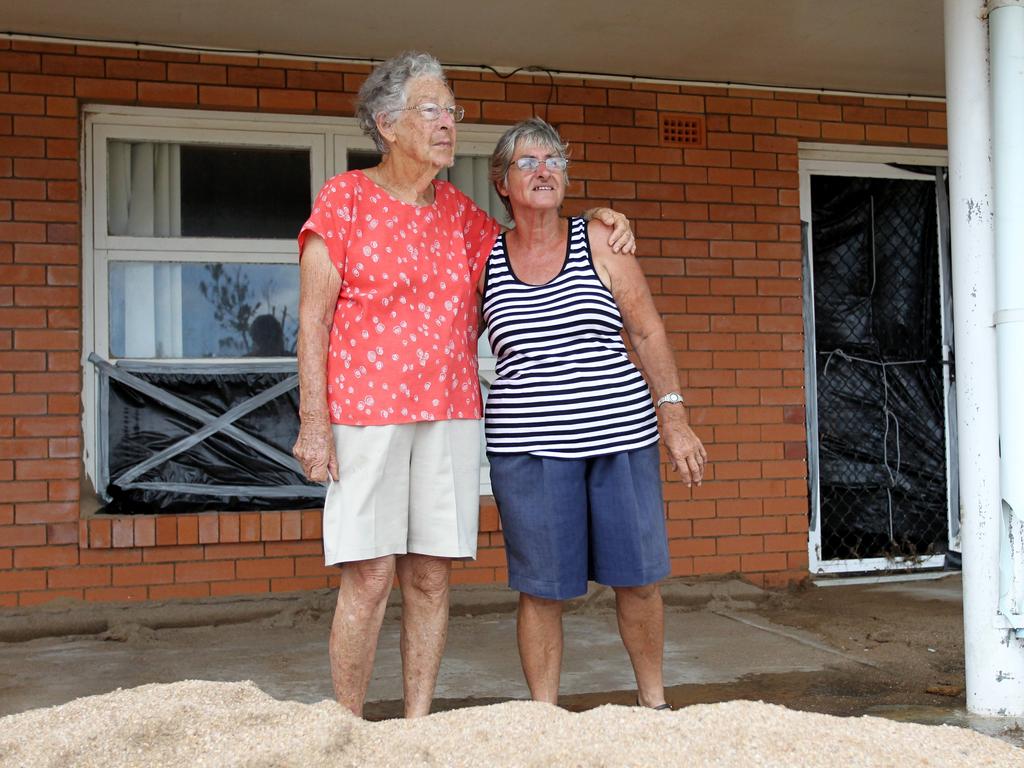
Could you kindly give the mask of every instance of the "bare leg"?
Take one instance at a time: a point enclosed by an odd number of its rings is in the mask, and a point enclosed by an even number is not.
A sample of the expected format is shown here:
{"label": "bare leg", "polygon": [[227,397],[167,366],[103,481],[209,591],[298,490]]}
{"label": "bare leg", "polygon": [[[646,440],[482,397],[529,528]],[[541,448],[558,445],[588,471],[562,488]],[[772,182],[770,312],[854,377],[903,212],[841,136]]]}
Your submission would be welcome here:
{"label": "bare leg", "polygon": [[562,618],[563,602],[520,593],[517,621],[517,639],[524,674],[533,700],[557,704],[563,645]]}
{"label": "bare leg", "polygon": [[638,686],[638,703],[643,706],[654,707],[665,704],[663,679],[664,611],[659,585],[653,584],[639,587],[615,588],[617,617],[620,634],[631,660]]}
{"label": "bare leg", "polygon": [[408,554],[397,557],[397,570],[403,598],[401,637],[405,709],[405,717],[410,718],[429,714],[448,629],[450,559],[416,554]]}
{"label": "bare leg", "polygon": [[363,706],[372,671],[380,629],[394,577],[395,567],[394,555],[348,563],[341,567],[339,594],[329,642],[329,652],[334,690],[337,701],[358,716],[362,716]]}

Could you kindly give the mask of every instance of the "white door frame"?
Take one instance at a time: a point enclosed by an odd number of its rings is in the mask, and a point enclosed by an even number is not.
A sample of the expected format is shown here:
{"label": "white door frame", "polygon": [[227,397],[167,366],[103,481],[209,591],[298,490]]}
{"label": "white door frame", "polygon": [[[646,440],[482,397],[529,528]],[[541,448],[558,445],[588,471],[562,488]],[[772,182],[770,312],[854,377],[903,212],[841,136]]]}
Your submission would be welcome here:
{"label": "white door frame", "polygon": [[[820,488],[818,468],[817,437],[818,432],[815,352],[813,286],[813,245],[811,211],[811,175],[825,175],[922,180],[921,175],[889,165],[948,166],[946,150],[835,145],[802,143],[799,149],[800,212],[806,228],[806,279],[805,295],[810,297],[804,308],[808,320],[805,325],[809,330],[804,340],[807,364],[805,374],[806,382],[810,511],[808,542],[809,568],[812,575],[837,574],[894,570],[918,570],[945,566],[945,555],[935,555],[922,558],[874,558],[825,560],[821,559]],[[949,426],[947,422],[946,454],[947,490],[951,487],[952,457],[949,444]],[[947,414],[952,393],[949,377],[949,365],[944,367],[944,392]],[[940,280],[950,267],[943,259],[944,249],[939,247]],[[946,316],[946,301],[940,301],[942,327],[952,320]],[[948,516],[956,512],[954,500],[947,498]],[[948,360],[949,349],[943,349],[944,360]]]}

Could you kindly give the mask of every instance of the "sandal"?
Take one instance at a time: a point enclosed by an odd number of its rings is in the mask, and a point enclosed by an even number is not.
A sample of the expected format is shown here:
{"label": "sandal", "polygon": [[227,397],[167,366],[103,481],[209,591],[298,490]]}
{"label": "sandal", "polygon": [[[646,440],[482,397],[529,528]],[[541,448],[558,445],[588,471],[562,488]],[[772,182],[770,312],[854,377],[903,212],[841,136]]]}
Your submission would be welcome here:
{"label": "sandal", "polygon": [[[658,711],[672,711],[672,707],[668,702],[652,707],[646,707],[653,710]],[[645,706],[640,703],[639,697],[638,696],[635,706],[641,707]]]}

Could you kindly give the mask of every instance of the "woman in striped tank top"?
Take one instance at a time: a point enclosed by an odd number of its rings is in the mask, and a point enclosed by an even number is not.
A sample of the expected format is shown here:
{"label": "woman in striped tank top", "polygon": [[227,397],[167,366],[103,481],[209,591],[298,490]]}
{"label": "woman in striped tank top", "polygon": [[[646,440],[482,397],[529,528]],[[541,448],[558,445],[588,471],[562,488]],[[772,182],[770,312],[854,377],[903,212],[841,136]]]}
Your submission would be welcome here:
{"label": "woman in striped tank top", "polygon": [[[565,600],[584,594],[590,578],[615,590],[619,628],[637,679],[639,705],[666,709],[662,677],[663,609],[658,583],[670,572],[659,469],[659,426],[670,462],[687,484],[701,483],[708,454],[686,420],[674,356],[637,259],[630,254],[615,253],[606,245],[607,229],[598,222],[562,218],[559,213],[568,181],[566,147],[555,129],[537,117],[513,126],[499,141],[491,160],[491,179],[516,226],[496,241],[479,284],[483,316],[498,365],[485,408],[485,427],[492,485],[503,527],[511,587],[520,591],[517,632],[522,665],[533,699],[557,703],[562,651],[562,608]],[[625,330],[649,380],[629,360],[621,334]]]}

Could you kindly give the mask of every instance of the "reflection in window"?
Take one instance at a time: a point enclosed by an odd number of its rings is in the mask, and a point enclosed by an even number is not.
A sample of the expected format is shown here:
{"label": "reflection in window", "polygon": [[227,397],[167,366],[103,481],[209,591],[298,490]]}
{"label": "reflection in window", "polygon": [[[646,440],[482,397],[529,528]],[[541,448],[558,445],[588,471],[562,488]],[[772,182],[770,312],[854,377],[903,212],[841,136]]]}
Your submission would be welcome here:
{"label": "reflection in window", "polygon": [[272,357],[293,356],[297,331],[298,288],[298,268],[288,264],[112,262],[109,273],[110,351],[112,356],[135,358]]}
{"label": "reflection in window", "polygon": [[146,142],[110,141],[108,145],[108,234],[159,237],[293,238],[308,214],[311,200],[310,154],[308,149],[198,145]]}

